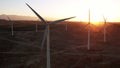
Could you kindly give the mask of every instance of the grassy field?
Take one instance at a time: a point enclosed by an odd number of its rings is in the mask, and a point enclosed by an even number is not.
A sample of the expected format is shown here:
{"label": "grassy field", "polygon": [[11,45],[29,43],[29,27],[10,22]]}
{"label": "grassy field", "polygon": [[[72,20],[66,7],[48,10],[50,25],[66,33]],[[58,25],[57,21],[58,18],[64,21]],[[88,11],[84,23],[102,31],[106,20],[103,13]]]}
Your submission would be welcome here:
{"label": "grassy field", "polygon": [[[91,43],[90,50],[87,50],[87,24],[83,24],[82,22],[67,22],[68,25],[68,31],[65,30],[65,24],[66,22],[63,22],[63,23],[50,26],[50,38],[51,58],[51,68],[120,68],[120,24],[118,23],[108,23],[107,26],[107,42],[104,43],[103,38],[103,26],[99,26],[91,25]],[[43,33],[45,26],[39,24],[39,31],[37,32],[35,32],[35,22],[33,21],[14,21],[14,36],[11,36],[10,27],[10,22],[6,21],[7,22],[0,22],[0,59],[0,68],[46,68],[46,46],[45,44],[42,54],[40,48],[41,48],[41,44]]]}

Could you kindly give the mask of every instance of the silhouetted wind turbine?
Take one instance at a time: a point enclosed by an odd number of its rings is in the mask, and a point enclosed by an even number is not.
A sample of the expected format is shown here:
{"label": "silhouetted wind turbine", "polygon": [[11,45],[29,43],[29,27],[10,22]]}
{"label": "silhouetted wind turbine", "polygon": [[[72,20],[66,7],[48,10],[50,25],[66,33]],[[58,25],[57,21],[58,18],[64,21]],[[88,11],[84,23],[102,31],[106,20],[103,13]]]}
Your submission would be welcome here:
{"label": "silhouetted wind turbine", "polygon": [[14,30],[13,29],[14,25],[13,22],[11,22],[11,20],[7,15],[9,22],[10,20],[11,24],[11,33],[12,37],[14,34]]}
{"label": "silhouetted wind turbine", "polygon": [[68,23],[65,23],[65,30],[68,31]]}
{"label": "silhouetted wind turbine", "polygon": [[26,4],[36,15],[45,25],[46,27],[44,33],[43,40],[42,41],[41,48],[43,48],[44,43],[47,36],[47,53],[46,51],[47,58],[47,68],[50,68],[50,27],[48,27],[52,24],[56,24],[65,20],[67,20],[75,17],[71,17],[67,18],[54,21],[49,23],[45,20],[33,9],[26,3]]}
{"label": "silhouetted wind turbine", "polygon": [[89,19],[88,26],[88,47],[87,45],[89,51],[90,49],[90,31],[91,33],[90,26],[90,8],[88,14]]}
{"label": "silhouetted wind turbine", "polygon": [[104,23],[104,42],[106,42],[106,19],[103,15]]}
{"label": "silhouetted wind turbine", "polygon": [[36,32],[38,32],[38,22],[35,23],[36,27]]}

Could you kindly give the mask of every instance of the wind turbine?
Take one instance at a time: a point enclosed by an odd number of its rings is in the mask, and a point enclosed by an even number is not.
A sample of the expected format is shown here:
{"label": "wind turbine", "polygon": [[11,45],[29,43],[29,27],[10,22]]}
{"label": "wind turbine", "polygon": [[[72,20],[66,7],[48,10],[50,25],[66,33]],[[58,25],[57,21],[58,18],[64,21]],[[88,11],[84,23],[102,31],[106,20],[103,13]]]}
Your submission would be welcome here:
{"label": "wind turbine", "polygon": [[106,42],[106,19],[103,15],[104,23],[104,42]]}
{"label": "wind turbine", "polygon": [[90,50],[90,32],[91,34],[90,26],[91,22],[90,24],[90,10],[89,8],[88,15],[89,20],[88,23],[88,44],[87,48],[88,46],[88,50]]}
{"label": "wind turbine", "polygon": [[67,33],[68,30],[68,25],[69,21],[68,20],[65,24],[65,29]]}
{"label": "wind turbine", "polygon": [[[75,18],[75,17],[69,17],[70,18],[60,19],[60,20],[57,20],[49,23],[45,20],[39,14],[26,3],[27,6],[33,11],[40,20],[44,23],[45,26],[46,26],[45,31],[44,31],[44,36],[43,36],[42,44],[41,44],[41,48],[43,48],[43,46],[45,41],[45,38],[47,42],[47,51],[46,51],[46,55],[47,55],[47,68],[50,68],[51,66],[50,66],[50,27],[49,27],[51,24],[56,24],[61,22],[65,20],[68,20],[68,19]],[[46,38],[47,38],[47,39]]]}
{"label": "wind turbine", "polygon": [[38,23],[36,21],[35,26],[36,24],[36,32],[38,32]]}
{"label": "wind turbine", "polygon": [[67,32],[68,29],[68,25],[69,24],[65,23],[65,28]]}
{"label": "wind turbine", "polygon": [[13,37],[14,33],[14,29],[13,31],[14,26],[13,22],[11,22],[11,20],[7,15],[9,22],[10,20],[11,24],[11,34]]}

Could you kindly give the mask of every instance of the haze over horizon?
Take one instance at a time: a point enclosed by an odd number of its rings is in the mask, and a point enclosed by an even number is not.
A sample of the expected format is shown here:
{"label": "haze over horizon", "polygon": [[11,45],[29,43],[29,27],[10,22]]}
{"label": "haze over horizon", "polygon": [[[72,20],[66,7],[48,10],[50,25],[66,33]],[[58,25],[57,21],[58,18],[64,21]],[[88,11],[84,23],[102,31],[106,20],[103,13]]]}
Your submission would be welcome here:
{"label": "haze over horizon", "polygon": [[54,20],[58,19],[63,18],[74,16],[76,16],[76,18],[71,20],[76,21],[88,21],[88,11],[90,8],[91,14],[91,21],[96,22],[103,21],[103,14],[107,19],[107,21],[120,22],[120,12],[119,14],[120,10],[120,3],[119,5],[120,0],[96,0],[98,1],[94,0],[11,0],[13,1],[7,0],[1,0],[0,2],[0,6],[1,12],[0,10],[0,15],[4,14],[9,15],[14,15],[25,16],[29,16],[36,17],[32,11],[27,7],[25,3],[27,3],[40,14],[43,18],[47,18],[49,20]]}
{"label": "haze over horizon", "polygon": [[[32,20],[30,21],[35,20],[39,20],[37,17],[33,16],[29,16],[17,15],[10,15],[2,14],[1,16],[0,14],[0,19],[3,19],[8,20],[8,16],[11,20]],[[52,20],[49,18],[48,18],[47,17],[48,21]]]}

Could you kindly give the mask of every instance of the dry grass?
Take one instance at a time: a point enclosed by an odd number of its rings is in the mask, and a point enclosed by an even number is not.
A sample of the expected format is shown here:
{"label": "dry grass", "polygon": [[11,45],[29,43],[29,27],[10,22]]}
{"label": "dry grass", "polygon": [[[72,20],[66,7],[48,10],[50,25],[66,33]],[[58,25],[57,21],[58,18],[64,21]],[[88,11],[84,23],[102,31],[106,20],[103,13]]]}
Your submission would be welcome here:
{"label": "dry grass", "polygon": [[[105,44],[103,41],[103,27],[97,27],[93,25],[90,27],[92,27],[91,36],[91,50],[87,50],[87,29],[86,24],[77,23],[75,22],[70,22],[72,23],[68,23],[68,30],[66,33],[65,29],[65,25],[63,24],[51,25],[50,36],[51,34],[51,42],[50,40],[51,46],[51,68],[120,68],[120,41],[119,43],[120,37],[120,24],[108,24],[107,29],[107,41]],[[13,38],[10,33],[10,28],[9,23],[0,25],[0,68],[36,68],[41,67],[46,68],[46,53],[45,55],[46,50],[46,46],[44,46],[44,49],[42,55],[40,52],[40,47],[43,34],[44,26],[40,26],[39,24],[39,31],[37,34],[35,31],[35,26],[34,22],[15,22],[15,35]]]}

